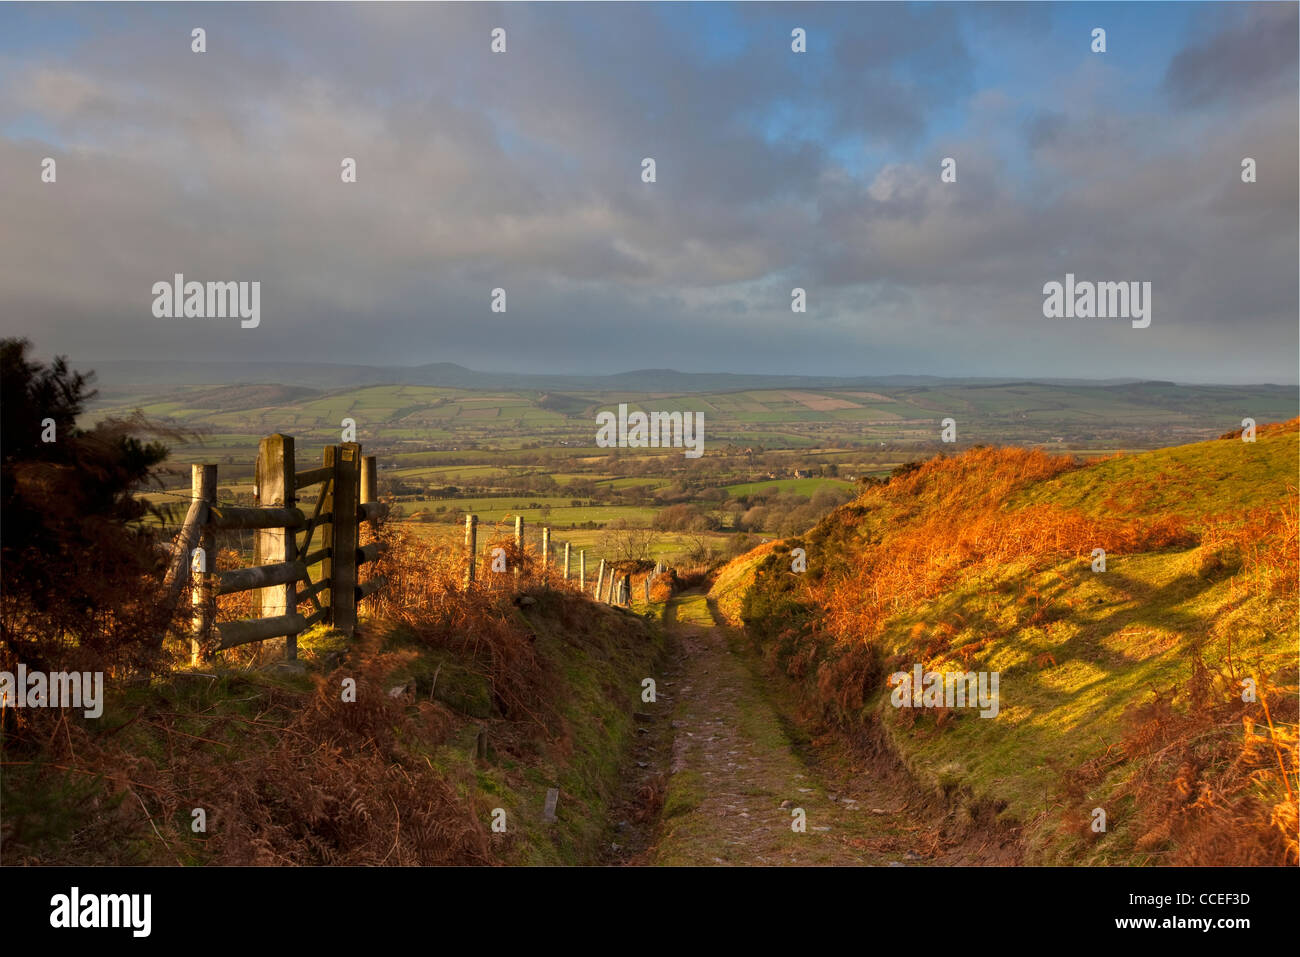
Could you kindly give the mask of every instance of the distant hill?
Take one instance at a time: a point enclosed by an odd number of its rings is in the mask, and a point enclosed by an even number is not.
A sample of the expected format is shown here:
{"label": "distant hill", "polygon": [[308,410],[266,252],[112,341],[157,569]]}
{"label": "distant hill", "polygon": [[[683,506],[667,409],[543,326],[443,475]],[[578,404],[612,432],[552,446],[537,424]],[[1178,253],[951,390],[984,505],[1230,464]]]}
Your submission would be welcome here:
{"label": "distant hill", "polygon": [[185,404],[192,408],[222,413],[285,405],[301,401],[319,395],[318,390],[295,386],[258,384],[254,385],[217,386],[212,388],[191,390],[184,394]]}
{"label": "distant hill", "polygon": [[[127,391],[181,385],[273,384],[331,390],[369,385],[419,385],[461,389],[563,391],[612,391],[698,393],[784,388],[897,388],[986,383],[990,385],[1022,380],[1002,378],[946,378],[922,375],[900,375],[849,377],[718,373],[685,373],[667,369],[636,370],[608,375],[548,375],[475,371],[449,362],[407,367],[391,367],[337,364],[265,362],[154,362],[138,360],[77,360],[78,368],[94,368],[104,389]],[[1137,382],[1131,379],[1090,380],[1034,379],[1041,384],[1105,386]]]}

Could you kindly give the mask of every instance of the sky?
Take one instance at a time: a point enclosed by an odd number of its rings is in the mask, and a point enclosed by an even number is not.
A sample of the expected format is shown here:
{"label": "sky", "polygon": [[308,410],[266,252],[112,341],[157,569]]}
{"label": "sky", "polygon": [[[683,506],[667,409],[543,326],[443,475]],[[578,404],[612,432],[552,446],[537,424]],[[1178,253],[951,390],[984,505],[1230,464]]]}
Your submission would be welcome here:
{"label": "sky", "polygon": [[[93,359],[305,361],[395,365],[453,362],[483,370],[596,375],[645,368],[785,374],[1141,378],[1196,382],[1297,382],[1300,360],[1297,15],[1296,3],[1101,3],[0,4],[0,336],[26,335],[37,354]],[[1069,274],[1088,282],[1151,282],[1151,322],[1044,317],[1044,286]],[[155,317],[153,286],[179,272],[189,281],[260,281],[260,320]],[[356,159],[357,182],[342,182],[343,158]],[[193,28],[206,30],[206,53],[191,51]],[[791,311],[793,288],[805,289],[807,312]],[[943,159],[955,159],[956,182],[940,181]],[[1243,158],[1255,159],[1256,182],[1242,183]],[[1106,52],[1092,52],[1094,28],[1106,30]],[[491,311],[493,289],[506,290],[505,312]],[[806,31],[806,53],[791,50],[796,27]],[[505,29],[505,53],[490,50],[496,27]],[[41,181],[44,158],[55,159],[55,182]],[[655,159],[655,183],[642,182],[644,158]]]}

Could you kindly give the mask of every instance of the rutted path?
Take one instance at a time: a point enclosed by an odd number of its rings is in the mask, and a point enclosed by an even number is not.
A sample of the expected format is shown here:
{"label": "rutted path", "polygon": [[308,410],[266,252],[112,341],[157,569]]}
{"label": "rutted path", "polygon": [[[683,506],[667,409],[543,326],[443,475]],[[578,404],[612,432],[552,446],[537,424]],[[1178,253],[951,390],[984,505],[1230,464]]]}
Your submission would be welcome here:
{"label": "rutted path", "polygon": [[[672,598],[665,613],[665,623],[676,631],[681,651],[675,677],[666,683],[673,733],[668,782],[658,836],[648,862],[661,864],[832,865],[881,865],[921,859],[910,847],[925,827],[913,823],[901,807],[902,800],[870,789],[870,782],[851,775],[852,793],[826,787],[819,775],[802,760],[742,649],[729,647],[729,630],[716,625],[704,595],[697,590]],[[800,808],[806,817],[806,830],[799,834],[791,827]]]}

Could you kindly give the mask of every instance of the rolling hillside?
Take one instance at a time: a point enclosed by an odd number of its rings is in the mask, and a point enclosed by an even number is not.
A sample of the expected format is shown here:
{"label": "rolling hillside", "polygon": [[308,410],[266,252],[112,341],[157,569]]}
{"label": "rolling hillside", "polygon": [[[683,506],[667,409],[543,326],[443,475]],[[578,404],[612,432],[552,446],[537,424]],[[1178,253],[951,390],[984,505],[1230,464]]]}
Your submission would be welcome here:
{"label": "rolling hillside", "polygon": [[283,431],[318,442],[337,435],[343,418],[355,420],[359,442],[406,455],[430,448],[505,449],[588,446],[595,442],[595,414],[627,402],[631,409],[693,411],[704,414],[707,452],[729,445],[796,449],[867,446],[895,443],[938,446],[940,419],[951,416],[958,422],[957,443],[1052,444],[1091,449],[1148,448],[1170,439],[1208,438],[1250,416],[1260,422],[1290,417],[1297,410],[1294,386],[1182,386],[1171,383],[1083,384],[938,380],[922,384],[873,383],[869,386],[738,387],[710,392],[688,389],[621,388],[615,383],[562,392],[514,387],[498,388],[404,384],[347,385],[322,376],[315,387],[247,384],[159,387],[130,386],[106,376],[100,401],[86,413],[89,419],[141,410],[145,415],[203,431],[207,445],[219,453],[253,446],[268,432]]}
{"label": "rolling hillside", "polygon": [[[992,813],[1019,830],[1027,863],[1296,863],[1297,420],[1262,428],[1254,444],[1233,437],[1080,464],[1072,458],[1014,449],[978,448],[902,470],[831,514],[805,536],[743,556],[722,572],[712,595],[721,613],[744,623],[769,662],[795,682],[809,721],[857,729],[892,750],[961,817]],[[926,672],[999,674],[998,711],[988,718],[968,707],[897,707],[890,677],[919,666]],[[791,572],[794,548],[807,550],[807,573]]]}

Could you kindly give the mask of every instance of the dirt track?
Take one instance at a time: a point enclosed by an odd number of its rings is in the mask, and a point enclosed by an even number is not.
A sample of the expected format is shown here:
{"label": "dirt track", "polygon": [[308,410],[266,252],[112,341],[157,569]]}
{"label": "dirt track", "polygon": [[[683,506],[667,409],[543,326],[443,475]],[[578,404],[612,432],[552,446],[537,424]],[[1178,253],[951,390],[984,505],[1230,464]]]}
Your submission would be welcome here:
{"label": "dirt track", "polygon": [[[851,791],[830,785],[801,756],[738,640],[716,623],[703,594],[687,592],[671,600],[665,620],[677,633],[681,652],[673,692],[673,739],[667,800],[652,861],[663,864],[725,864],[882,865],[920,859],[909,853],[909,832],[918,828],[905,815],[896,798],[871,790],[869,779],[856,780]],[[794,830],[798,808],[804,812],[804,831]]]}
{"label": "dirt track", "polygon": [[[760,663],[741,637],[711,610],[704,594],[696,589],[671,598],[663,618],[676,645],[659,681],[658,701],[639,714],[640,728],[602,863],[630,865],[763,865],[884,866],[1016,864],[1020,855],[1014,831],[989,822],[958,822],[952,806],[921,790],[892,757],[836,731],[813,743],[789,717],[794,709],[782,682],[763,677]],[[804,829],[793,828],[802,809]]]}

